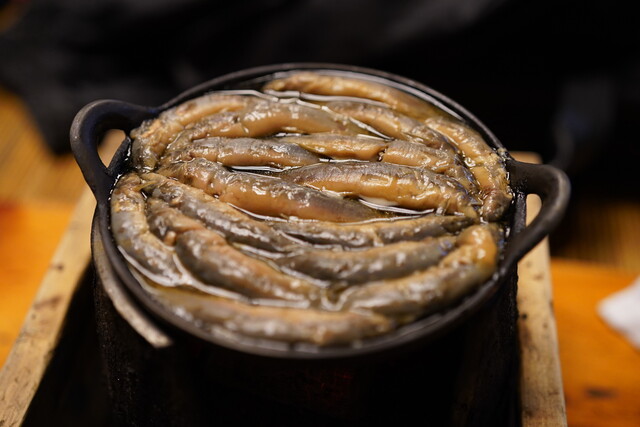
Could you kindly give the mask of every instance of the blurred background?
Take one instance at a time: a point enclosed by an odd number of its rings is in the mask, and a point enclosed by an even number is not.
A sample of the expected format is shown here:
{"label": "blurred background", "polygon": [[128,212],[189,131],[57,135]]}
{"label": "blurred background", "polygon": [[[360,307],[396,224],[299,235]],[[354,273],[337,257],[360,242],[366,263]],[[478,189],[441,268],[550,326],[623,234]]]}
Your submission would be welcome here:
{"label": "blurred background", "polygon": [[[510,151],[537,152],[543,161],[564,169],[572,179],[572,201],[564,221],[550,239],[552,257],[560,266],[563,260],[584,262],[608,272],[628,280],[640,273],[640,181],[637,176],[640,147],[638,131],[640,112],[640,18],[632,9],[633,2],[585,0],[540,1],[492,0],[409,0],[390,2],[379,0],[278,0],[219,2],[200,0],[0,0],[0,236],[14,236],[10,247],[4,246],[3,277],[10,273],[32,278],[36,288],[43,271],[24,268],[24,253],[47,260],[57,240],[34,247],[44,233],[61,234],[84,183],[69,151],[68,132],[73,117],[84,104],[100,98],[113,98],[145,105],[159,105],[187,88],[220,75],[248,67],[285,62],[332,62],[375,68],[418,80],[455,100],[479,117]],[[17,223],[28,221],[32,235],[22,235]],[[0,342],[10,346],[13,337],[0,335]],[[602,399],[602,394],[585,392],[589,398]]]}
{"label": "blurred background", "polygon": [[[638,249],[640,216],[632,214],[634,203],[640,200],[634,164],[640,156],[640,146],[635,140],[640,104],[640,22],[626,1],[575,0],[526,2],[510,0],[404,0],[393,4],[379,0],[275,0],[228,2],[213,2],[198,0],[102,0],[86,1],[0,0],[0,83],[3,105],[18,103],[24,111],[39,144],[49,155],[68,155],[68,131],[74,115],[85,103],[102,98],[113,98],[146,105],[158,105],[193,85],[234,70],[273,63],[303,61],[344,63],[381,69],[418,80],[458,101],[488,125],[508,149],[538,152],[544,161],[564,169],[573,179],[574,199],[566,221],[552,240],[554,255],[611,263],[626,270],[640,271],[638,253],[621,253],[620,246]],[[14,163],[4,148],[0,160],[5,178],[0,196],[11,192],[11,179],[16,179]],[[16,139],[5,132],[0,137],[4,147]],[[4,111],[3,120],[11,121],[11,111]],[[66,186],[55,186],[64,193]]]}

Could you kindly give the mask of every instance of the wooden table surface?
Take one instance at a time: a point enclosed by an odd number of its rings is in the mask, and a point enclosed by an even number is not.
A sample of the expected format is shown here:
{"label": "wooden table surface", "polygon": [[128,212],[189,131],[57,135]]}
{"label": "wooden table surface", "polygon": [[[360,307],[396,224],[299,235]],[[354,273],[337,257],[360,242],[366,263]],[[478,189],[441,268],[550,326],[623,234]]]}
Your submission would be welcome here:
{"label": "wooden table surface", "polygon": [[[557,323],[560,355],[568,422],[570,426],[640,426],[640,352],[602,322],[595,311],[597,303],[610,294],[631,284],[635,278],[635,274],[596,264],[554,258],[550,264],[554,290],[554,305]],[[6,175],[0,180],[3,187],[0,196],[0,287],[0,365],[4,364],[44,275],[48,269],[56,269],[57,265],[51,265],[51,258],[66,228],[76,202],[73,197],[52,199],[45,197],[12,198],[5,193],[7,182],[13,185],[12,191],[19,193],[21,184]],[[8,118],[4,107],[0,101],[0,120],[1,134],[7,135],[6,123],[20,129],[22,116]],[[78,188],[82,188],[79,171],[73,171],[64,174],[63,179]],[[36,174],[34,179],[41,179],[45,189],[57,185]],[[70,161],[68,157],[49,161],[63,164],[67,169]],[[37,138],[32,135],[13,132],[14,138]],[[0,163],[10,157],[0,149]],[[33,155],[48,156],[42,151]]]}

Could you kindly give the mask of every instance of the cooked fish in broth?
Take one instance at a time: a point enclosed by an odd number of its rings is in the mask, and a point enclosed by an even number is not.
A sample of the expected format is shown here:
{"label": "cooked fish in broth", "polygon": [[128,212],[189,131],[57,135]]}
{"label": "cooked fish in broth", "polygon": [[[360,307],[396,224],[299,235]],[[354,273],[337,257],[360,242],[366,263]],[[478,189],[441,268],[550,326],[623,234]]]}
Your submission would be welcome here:
{"label": "cooked fish in broth", "polygon": [[212,92],[170,108],[132,131],[131,169],[118,180],[111,197],[111,227],[115,241],[142,287],[168,309],[209,332],[223,331],[227,336],[341,347],[392,331],[411,321],[451,306],[492,277],[496,270],[504,235],[503,218],[512,198],[503,158],[470,126],[423,99],[378,81],[313,72],[293,72],[265,84],[258,90]]}

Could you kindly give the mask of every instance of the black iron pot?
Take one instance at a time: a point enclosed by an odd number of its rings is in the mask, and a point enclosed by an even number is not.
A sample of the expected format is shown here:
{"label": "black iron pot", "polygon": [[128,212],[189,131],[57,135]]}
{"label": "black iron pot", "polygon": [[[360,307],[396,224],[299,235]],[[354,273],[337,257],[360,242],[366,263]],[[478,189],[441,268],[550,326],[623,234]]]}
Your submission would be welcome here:
{"label": "black iron pot", "polygon": [[[128,157],[131,140],[126,137],[107,168],[97,155],[97,144],[103,133],[110,129],[121,129],[127,133],[146,120],[175,105],[213,90],[256,88],[266,81],[297,70],[314,70],[375,81],[403,90],[438,106],[467,123],[480,132],[489,145],[497,149],[504,148],[495,136],[474,116],[458,104],[428,87],[405,78],[375,70],[329,64],[281,64],[236,72],[220,77],[191,89],[159,107],[142,107],[118,101],[102,100],[87,105],[77,114],[71,129],[71,146],[84,176],[96,198],[97,205],[92,236],[93,257],[99,283],[98,296],[99,307],[109,300],[120,319],[124,319],[130,328],[153,350],[181,353],[176,363],[190,363],[177,347],[185,348],[189,355],[205,352],[217,355],[217,360],[240,360],[252,365],[321,366],[356,366],[368,361],[402,357],[408,352],[446,342],[446,335],[492,304],[501,293],[509,293],[507,305],[513,306],[515,294],[516,263],[558,224],[569,199],[569,183],[563,172],[548,166],[527,164],[516,161],[508,155],[506,163],[515,197],[505,220],[509,230],[505,251],[494,276],[461,301],[441,312],[428,316],[380,337],[372,338],[357,346],[321,347],[310,345],[290,345],[253,339],[227,340],[210,335],[164,308],[146,293],[131,274],[110,233],[110,193],[119,175],[128,169]],[[543,201],[541,211],[532,223],[525,228],[525,197],[531,193],[540,195]],[[514,308],[510,307],[511,329],[515,328]]]}

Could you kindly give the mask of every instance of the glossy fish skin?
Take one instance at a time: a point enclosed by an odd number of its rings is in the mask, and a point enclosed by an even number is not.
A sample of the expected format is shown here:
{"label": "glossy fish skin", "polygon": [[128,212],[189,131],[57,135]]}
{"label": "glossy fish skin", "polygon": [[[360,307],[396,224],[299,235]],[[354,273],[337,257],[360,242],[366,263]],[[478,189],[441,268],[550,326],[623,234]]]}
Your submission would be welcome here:
{"label": "glossy fish skin", "polygon": [[222,236],[206,228],[201,223],[182,214],[169,206],[166,202],[155,199],[148,199],[147,213],[151,229],[168,243],[175,245],[176,253],[185,267],[204,283],[229,289],[251,298],[269,298],[310,303],[318,298],[319,288],[301,279],[283,274],[264,262],[244,254],[231,246]]}
{"label": "glossy fish skin", "polygon": [[352,101],[334,101],[326,104],[327,108],[340,114],[347,116],[364,123],[374,128],[383,134],[391,138],[421,143],[427,146],[452,156],[457,155],[457,150],[443,135],[419,121],[382,106]]}
{"label": "glossy fish skin", "polygon": [[512,199],[505,166],[498,154],[489,147],[478,133],[464,124],[442,119],[429,119],[425,123],[429,126],[448,136],[468,160],[469,167],[478,182],[484,199],[481,211],[482,217],[488,221],[496,221],[500,219],[508,208]]}
{"label": "glossy fish skin", "polygon": [[278,139],[233,138],[215,137],[210,137],[193,141],[187,146],[181,149],[168,151],[161,161],[161,165],[189,161],[195,158],[202,158],[228,166],[265,166],[279,168],[304,166],[320,162],[318,156],[293,143]]}
{"label": "glossy fish skin", "polygon": [[249,90],[207,94],[166,111],[131,132],[133,174],[123,176],[112,194],[112,230],[131,268],[142,273],[141,286],[178,315],[209,331],[232,340],[270,339],[281,342],[357,346],[362,339],[380,335],[413,320],[455,303],[489,279],[496,270],[502,236],[498,222],[508,207],[512,197],[502,156],[489,147],[477,131],[419,96],[371,80],[300,71],[264,85],[265,90],[302,92],[300,97],[284,92],[263,94]]}
{"label": "glossy fish skin", "polygon": [[344,162],[316,164],[286,171],[279,174],[281,178],[299,184],[311,186],[323,190],[328,190],[344,194],[385,199],[402,207],[419,210],[437,209],[449,213],[461,213],[472,218],[478,217],[472,205],[477,202],[459,183],[443,175],[437,174],[427,169],[380,163]]}
{"label": "glossy fish skin", "polygon": [[150,173],[142,175],[144,182],[143,190],[150,196],[164,201],[188,217],[198,220],[204,224],[210,229],[223,235],[229,242],[247,245],[263,250],[274,252],[285,252],[294,250],[295,248],[291,240],[268,226],[265,222],[256,220],[236,209],[196,188],[193,188],[158,174]]}
{"label": "glossy fish skin", "polygon": [[277,217],[292,217],[340,222],[355,222],[378,217],[376,212],[356,202],[329,196],[320,191],[267,176],[262,176],[239,172],[230,172],[220,165],[203,159],[195,159],[189,162],[173,164],[159,169],[157,173],[170,177],[203,190],[208,194],[216,196],[222,201],[256,214]]}
{"label": "glossy fish skin", "polygon": [[371,280],[379,280],[400,277],[417,270],[423,270],[439,261],[453,246],[455,238],[451,236],[436,238],[431,238],[418,242],[401,242],[359,251],[309,250],[278,258],[275,262],[282,267],[303,273],[317,279],[335,282],[362,283]]}
{"label": "glossy fish skin", "polygon": [[280,139],[289,142],[294,143],[307,150],[336,159],[353,159],[367,161],[376,161],[382,151],[387,148],[387,142],[381,139],[360,135],[339,135],[333,134],[321,133],[306,135],[281,137]]}
{"label": "glossy fish skin", "polygon": [[189,148],[194,141],[211,137],[226,137],[231,138],[244,137],[246,132],[239,123],[239,118],[242,112],[225,112],[206,117],[201,120],[191,124],[186,128],[177,134],[170,144],[166,147],[165,152],[169,158],[171,153],[178,152]]}
{"label": "glossy fish skin", "polygon": [[381,241],[387,243],[403,240],[418,240],[427,237],[434,237],[444,235],[448,233],[456,233],[478,221],[477,219],[459,215],[441,215],[431,214],[420,218],[391,221],[387,226],[379,227],[376,231]]}
{"label": "glossy fish skin", "polygon": [[469,191],[477,191],[475,180],[471,174],[464,166],[458,157],[432,148],[419,143],[401,140],[390,141],[388,146],[381,155],[381,161],[400,165],[424,167],[438,173],[446,175],[456,180]]}
{"label": "glossy fish skin", "polygon": [[331,96],[343,96],[369,99],[387,104],[397,111],[403,114],[416,114],[423,118],[448,115],[437,107],[405,92],[380,83],[359,79],[309,72],[299,72],[281,79],[273,80],[265,85],[265,90],[286,91],[296,91],[313,94]]}
{"label": "glossy fish skin", "polygon": [[189,145],[192,140],[214,136],[225,137],[262,137],[282,132],[301,133],[318,133],[358,134],[364,131],[347,118],[315,107],[289,102],[276,102],[254,97],[244,97],[249,99],[243,108],[218,113],[201,117],[191,123],[186,123],[176,130],[177,135],[170,141],[171,149],[179,149]]}
{"label": "glossy fish skin", "polygon": [[472,224],[473,220],[465,216],[453,215],[440,215],[431,214],[423,216],[368,222],[358,224],[339,224],[322,221],[299,221],[271,222],[270,226],[291,236],[304,241],[321,245],[334,245],[346,248],[363,248],[375,246],[380,246],[401,241],[412,241],[421,240],[428,237],[435,237],[450,233],[455,233]]}
{"label": "glossy fish skin", "polygon": [[496,268],[498,257],[498,247],[494,225],[475,225],[462,232],[458,238],[457,247],[440,261],[437,266],[404,278],[370,283],[362,286],[347,289],[341,296],[341,304],[348,310],[367,310],[380,314],[397,317],[416,316],[432,312],[453,302],[490,278]]}
{"label": "glossy fish skin", "polygon": [[[440,151],[448,151],[445,145],[439,146],[437,138],[428,131],[433,130],[448,137],[449,141],[466,157],[472,174],[479,183],[485,204],[481,210],[482,217],[489,221],[496,221],[500,219],[510,204],[512,198],[504,165],[500,158],[486,143],[479,134],[464,124],[457,122],[454,118],[422,100],[406,93],[374,83],[349,78],[319,75],[315,73],[301,73],[269,83],[266,87],[275,90],[297,90],[310,93],[326,95],[353,96],[381,102],[389,105],[390,109],[364,102],[341,101],[330,102],[326,105],[336,112],[350,116],[371,126],[391,137],[421,142]],[[462,169],[456,176],[467,189],[472,188],[468,174],[464,174]]]}
{"label": "glossy fish skin", "polygon": [[391,330],[395,324],[389,319],[380,315],[349,312],[334,312],[311,309],[252,305],[216,296],[189,292],[182,292],[172,289],[160,288],[155,290],[156,297],[173,310],[179,309],[211,325],[210,328],[223,327],[227,336],[230,331],[240,336],[294,343],[307,343],[321,346],[350,344],[371,336],[379,335]]}
{"label": "glossy fish skin", "polygon": [[186,129],[170,144],[169,149],[174,151],[187,147],[193,140],[210,137],[225,137],[234,138],[253,137],[266,137],[284,132],[289,133],[326,133],[356,135],[367,131],[361,128],[348,118],[316,107],[289,102],[276,102],[259,99],[249,103],[245,109],[213,115],[196,122]]}
{"label": "glossy fish skin", "polygon": [[189,126],[195,127],[200,138],[207,136],[250,137],[266,136],[281,132],[311,133],[326,132],[359,134],[364,131],[346,118],[312,107],[295,103],[275,102],[253,96],[210,94],[192,100],[164,112],[157,118],[146,122],[132,132],[132,159],[134,166],[140,171],[150,171],[154,169],[169,144],[183,131]]}
{"label": "glossy fish skin", "polygon": [[330,113],[322,109],[296,103],[278,102],[269,102],[257,104],[244,111],[239,121],[246,130],[246,136],[267,136],[281,132],[296,133],[322,133],[326,132],[342,134],[359,134],[365,132],[346,117]]}
{"label": "glossy fish skin", "polygon": [[253,97],[233,95],[209,94],[186,102],[178,106],[165,111],[158,118],[144,122],[140,127],[131,131],[132,143],[132,161],[135,168],[144,171],[149,171],[155,168],[166,147],[175,137],[181,131],[189,124],[197,121],[211,114],[221,113],[243,109],[258,98]]}
{"label": "glossy fish skin", "polygon": [[145,199],[140,191],[141,179],[135,174],[131,173],[121,177],[114,188],[111,198],[111,229],[118,246],[141,267],[164,284],[173,285],[185,282],[185,278],[175,263],[173,251],[150,232],[145,214]]}

